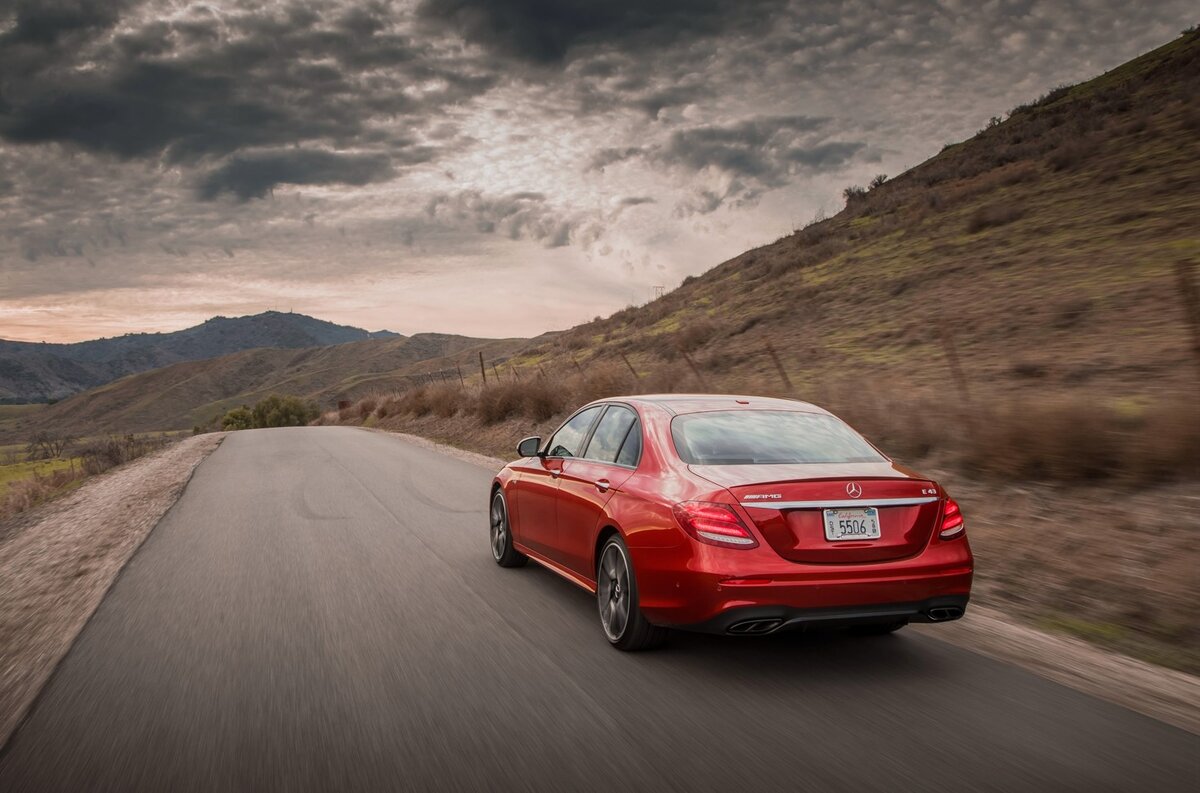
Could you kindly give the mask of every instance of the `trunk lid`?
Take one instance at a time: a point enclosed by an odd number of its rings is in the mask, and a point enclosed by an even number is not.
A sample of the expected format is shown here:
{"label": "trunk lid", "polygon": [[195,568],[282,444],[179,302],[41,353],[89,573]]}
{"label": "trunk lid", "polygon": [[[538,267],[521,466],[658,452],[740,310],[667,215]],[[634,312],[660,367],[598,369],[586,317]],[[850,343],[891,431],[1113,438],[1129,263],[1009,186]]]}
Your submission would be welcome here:
{"label": "trunk lid", "polygon": [[[829,465],[774,465],[690,466],[692,472],[728,489],[745,509],[768,544],[784,559],[806,563],[852,564],[892,560],[915,555],[926,546],[936,526],[941,507],[941,491],[935,483],[888,463],[856,463]],[[873,506],[878,511],[879,539],[832,541],[826,538],[824,515],[825,509],[859,509]]]}

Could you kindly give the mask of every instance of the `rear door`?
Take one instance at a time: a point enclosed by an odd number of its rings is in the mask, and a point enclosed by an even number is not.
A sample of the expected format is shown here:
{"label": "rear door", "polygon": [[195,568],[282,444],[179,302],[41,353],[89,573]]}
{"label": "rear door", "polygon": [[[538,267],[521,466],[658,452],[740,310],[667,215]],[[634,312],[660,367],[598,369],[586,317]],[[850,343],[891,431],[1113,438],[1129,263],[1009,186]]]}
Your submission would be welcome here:
{"label": "rear door", "polygon": [[519,468],[520,476],[516,483],[518,524],[513,531],[521,545],[559,562],[561,555],[557,535],[557,493],[565,462],[580,453],[594,423],[602,411],[602,406],[593,406],[574,415],[552,436],[546,447],[547,455],[532,459],[528,465]]}
{"label": "rear door", "polygon": [[557,508],[558,540],[561,546],[562,563],[577,574],[589,580],[593,580],[592,559],[596,534],[604,517],[606,504],[633,473],[640,457],[641,431],[637,414],[626,405],[610,404],[592,432],[586,448],[580,458],[565,461],[559,487]]}

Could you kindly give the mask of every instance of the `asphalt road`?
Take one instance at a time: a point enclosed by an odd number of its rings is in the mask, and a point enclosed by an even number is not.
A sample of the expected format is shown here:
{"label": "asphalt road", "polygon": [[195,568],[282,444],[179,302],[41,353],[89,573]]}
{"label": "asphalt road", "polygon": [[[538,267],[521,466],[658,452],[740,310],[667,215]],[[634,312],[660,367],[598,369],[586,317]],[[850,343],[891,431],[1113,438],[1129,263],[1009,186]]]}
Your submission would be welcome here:
{"label": "asphalt road", "polygon": [[1198,789],[1200,740],[1185,732],[928,637],[905,633],[879,638],[798,635],[736,640],[682,634],[663,652],[625,655],[606,646],[591,597],[537,565],[504,571],[489,558],[486,527],[488,471],[385,435],[343,427],[235,432],[199,469],[184,494],[131,561],[0,758],[0,791],[644,790],[651,791],[812,790],[1177,791]]}

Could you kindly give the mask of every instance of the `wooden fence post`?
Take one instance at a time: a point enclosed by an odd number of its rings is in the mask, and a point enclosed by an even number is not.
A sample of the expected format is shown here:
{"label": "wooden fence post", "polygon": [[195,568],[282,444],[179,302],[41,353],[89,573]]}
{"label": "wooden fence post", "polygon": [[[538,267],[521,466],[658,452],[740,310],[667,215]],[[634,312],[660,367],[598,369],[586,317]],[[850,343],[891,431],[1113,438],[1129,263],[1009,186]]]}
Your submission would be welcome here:
{"label": "wooden fence post", "polygon": [[487,383],[486,372],[482,352],[481,350],[478,354],[479,358],[479,364],[484,387]]}
{"label": "wooden fence post", "polygon": [[1181,300],[1183,303],[1186,321],[1190,327],[1192,335],[1192,349],[1199,372],[1200,370],[1200,298],[1193,277],[1192,267],[1187,261],[1181,260],[1176,263],[1176,272]]}
{"label": "wooden fence post", "polygon": [[779,376],[785,387],[789,392],[793,391],[793,385],[782,365],[781,361],[772,345],[767,341],[765,346],[768,354],[773,362]]}
{"label": "wooden fence post", "polygon": [[462,372],[461,367],[457,362],[456,364],[456,368],[460,381],[460,386],[465,388],[465,379]]}
{"label": "wooden fence post", "polygon": [[681,353],[694,375],[695,375],[701,386],[706,391],[710,390],[709,389],[708,383],[700,371],[687,352],[681,351]]}
{"label": "wooden fence post", "polygon": [[960,364],[952,332],[944,325],[939,328],[939,336],[946,356],[948,367],[963,400],[969,404],[971,398],[967,382]]}
{"label": "wooden fence post", "polygon": [[618,354],[629,370],[635,379],[635,381],[640,381],[640,376],[623,352],[619,352]]}

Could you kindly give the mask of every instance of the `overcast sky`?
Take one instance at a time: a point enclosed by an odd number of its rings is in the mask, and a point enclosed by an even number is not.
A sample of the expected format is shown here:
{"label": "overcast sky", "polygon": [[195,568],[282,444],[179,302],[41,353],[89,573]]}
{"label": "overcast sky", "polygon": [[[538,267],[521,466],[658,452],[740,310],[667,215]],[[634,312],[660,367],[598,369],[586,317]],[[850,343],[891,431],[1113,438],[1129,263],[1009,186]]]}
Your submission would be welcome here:
{"label": "overcast sky", "polygon": [[650,298],[654,292],[841,207],[840,189],[882,173],[894,175],[1058,84],[1085,79],[1171,39],[1196,20],[1194,0],[1055,2],[787,2],[783,0],[425,0],[421,2],[137,2],[133,0],[0,0],[0,338],[67,341],[141,330],[174,330],[210,317],[289,309],[371,329],[515,337],[563,328]]}

